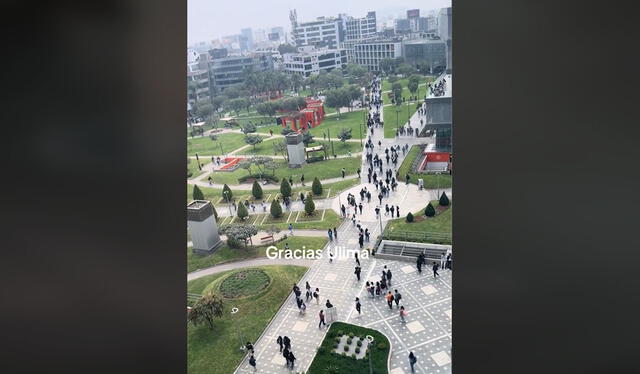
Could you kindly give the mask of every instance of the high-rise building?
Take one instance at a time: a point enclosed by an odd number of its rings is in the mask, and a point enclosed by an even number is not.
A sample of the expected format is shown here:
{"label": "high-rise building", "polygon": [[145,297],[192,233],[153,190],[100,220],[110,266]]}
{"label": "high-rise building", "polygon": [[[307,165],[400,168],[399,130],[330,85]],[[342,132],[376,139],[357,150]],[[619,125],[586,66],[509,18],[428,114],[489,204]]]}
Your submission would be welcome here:
{"label": "high-rise building", "polygon": [[311,75],[317,75],[322,71],[330,71],[336,68],[345,68],[347,62],[346,51],[343,49],[315,49],[308,51],[303,51],[296,53],[286,53],[282,55],[283,59],[283,70],[288,74],[298,74],[307,77]]}
{"label": "high-rise building", "polygon": [[215,93],[223,92],[228,87],[244,83],[245,73],[245,69],[251,68],[255,71],[262,71],[273,70],[273,62],[270,54],[255,54],[250,56],[228,56],[220,58],[212,58],[209,62],[209,69],[212,83],[212,88]]}
{"label": "high-rise building", "polygon": [[452,16],[452,7],[442,8],[440,11],[438,21],[438,33],[441,39],[446,42],[447,49],[446,54],[447,58],[447,62],[446,67],[449,74],[452,70],[452,26],[451,22]]}
{"label": "high-rise building", "polygon": [[191,48],[187,53],[187,109],[191,110],[197,102],[210,101],[211,94],[209,73],[206,58],[207,60],[207,54],[202,54]]}
{"label": "high-rise building", "polygon": [[402,43],[400,39],[397,39],[367,40],[359,43],[354,46],[354,63],[365,66],[367,67],[369,71],[379,71],[380,69],[379,64],[382,59],[394,59],[402,56]]}
{"label": "high-rise building", "polygon": [[355,61],[354,49],[355,45],[363,41],[376,37],[377,27],[376,13],[373,11],[369,11],[365,17],[360,18],[356,18],[346,15],[342,15],[341,17],[344,23],[345,35],[344,41],[341,43],[341,47],[345,49],[347,56],[347,60],[352,63]]}
{"label": "high-rise building", "polygon": [[414,65],[418,63],[427,63],[432,71],[435,70],[443,70],[446,66],[446,46],[445,42],[439,39],[425,38],[417,38],[415,39],[407,39],[402,41],[402,55],[406,63],[409,64]]}
{"label": "high-rise building", "polygon": [[292,26],[292,32],[294,40],[297,46],[306,46],[310,45],[319,48],[336,49],[344,39],[343,19],[334,17],[318,17],[315,21],[303,22],[298,22],[296,10],[295,9],[290,12],[290,18]]}
{"label": "high-rise building", "polygon": [[243,28],[245,29],[241,29],[240,38],[240,46],[241,51],[247,51],[252,49],[253,47],[253,33],[251,28]]}

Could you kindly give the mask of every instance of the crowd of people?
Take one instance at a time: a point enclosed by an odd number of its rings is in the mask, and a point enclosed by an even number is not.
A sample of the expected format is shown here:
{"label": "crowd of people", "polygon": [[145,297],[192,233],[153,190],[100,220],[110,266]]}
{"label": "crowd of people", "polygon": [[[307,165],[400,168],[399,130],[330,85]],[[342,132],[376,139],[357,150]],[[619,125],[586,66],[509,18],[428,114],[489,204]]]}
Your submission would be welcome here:
{"label": "crowd of people", "polygon": [[434,96],[442,96],[445,94],[446,90],[446,79],[442,78],[438,83],[434,84],[429,83],[428,86],[429,92]]}

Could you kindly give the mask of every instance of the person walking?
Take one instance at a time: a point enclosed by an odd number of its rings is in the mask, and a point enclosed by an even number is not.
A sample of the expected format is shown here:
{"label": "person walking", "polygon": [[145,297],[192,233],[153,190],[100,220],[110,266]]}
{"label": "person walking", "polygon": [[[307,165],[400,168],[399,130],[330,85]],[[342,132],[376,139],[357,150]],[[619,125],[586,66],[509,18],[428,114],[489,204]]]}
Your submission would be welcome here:
{"label": "person walking", "polygon": [[392,295],[391,291],[388,291],[387,295],[385,297],[387,301],[387,303],[389,307],[389,309],[392,309],[393,302],[394,298],[393,293]]}
{"label": "person walking", "polygon": [[398,292],[397,288],[395,291],[394,289],[394,301],[396,305],[397,308],[399,308],[399,303],[402,297],[402,295]]}
{"label": "person walking", "polygon": [[400,211],[399,206],[396,206],[396,216],[399,217],[400,217]]}
{"label": "person walking", "polygon": [[294,235],[293,232],[293,228],[292,223],[289,223],[288,230],[289,228],[290,235],[294,236],[292,235]]}
{"label": "person walking", "polygon": [[346,174],[346,171],[344,167],[341,169],[342,178],[344,179]]}
{"label": "person walking", "polygon": [[245,346],[245,347],[248,353],[250,351],[253,355],[254,351],[254,348],[251,342],[247,342]]}
{"label": "person walking", "polygon": [[409,314],[405,311],[404,306],[401,306],[400,309],[399,316],[400,314],[401,321],[402,323],[406,323],[405,317]]}
{"label": "person walking", "polygon": [[320,330],[322,326],[323,325],[327,326],[326,325],[325,320],[325,316],[323,310],[320,310],[319,315],[319,324],[318,326]]}
{"label": "person walking", "polygon": [[282,354],[286,361],[286,366],[288,369],[289,365],[289,353],[290,353],[289,349],[285,348],[282,353]]}
{"label": "person walking", "polygon": [[437,271],[439,267],[439,266],[434,260],[432,269],[434,277],[435,278],[439,275]]}
{"label": "person walking", "polygon": [[296,358],[291,350],[289,353],[288,361],[290,364],[290,369],[293,370],[295,363]]}
{"label": "person walking", "polygon": [[440,268],[444,269],[445,267],[446,257],[445,259],[445,254],[442,254],[440,258],[440,263],[439,268]]}
{"label": "person walking", "polygon": [[416,364],[417,360],[417,359],[413,352],[411,351],[409,355],[409,360],[411,368],[412,373],[416,372],[415,371],[414,366]]}
{"label": "person walking", "polygon": [[417,262],[416,262],[418,273],[421,274],[422,270],[423,261],[424,261],[423,255],[421,252],[420,254],[417,258]]}
{"label": "person walking", "polygon": [[331,229],[328,229],[328,236],[330,241],[333,241],[333,233]]}
{"label": "person walking", "polygon": [[256,364],[256,360],[253,354],[252,354],[249,360],[249,364],[253,367],[255,373],[256,370],[257,372]]}
{"label": "person walking", "polygon": [[285,349],[290,350],[291,348],[291,341],[289,337],[285,335],[283,339],[283,344],[284,342]]}
{"label": "person walking", "polygon": [[361,271],[361,267],[356,265],[354,274],[356,275],[358,283],[360,281]]}
{"label": "person walking", "polygon": [[276,342],[279,346],[279,349],[281,353],[283,350],[283,341],[282,336],[278,336],[278,337],[276,341]]}
{"label": "person walking", "polygon": [[361,305],[360,301],[358,297],[356,297],[355,302],[356,303],[355,305],[356,310],[360,316],[361,314]]}
{"label": "person walking", "polygon": [[358,253],[356,251],[355,255],[355,259],[358,266],[359,266],[361,265],[358,257]]}
{"label": "person walking", "polygon": [[450,252],[447,256],[445,265],[445,269],[452,270],[452,256]]}
{"label": "person walking", "polygon": [[316,289],[313,294],[313,296],[316,300],[317,306],[319,303],[319,288],[316,288]]}
{"label": "person walking", "polygon": [[335,226],[333,229],[333,231],[334,237],[337,242],[338,239],[337,230]]}

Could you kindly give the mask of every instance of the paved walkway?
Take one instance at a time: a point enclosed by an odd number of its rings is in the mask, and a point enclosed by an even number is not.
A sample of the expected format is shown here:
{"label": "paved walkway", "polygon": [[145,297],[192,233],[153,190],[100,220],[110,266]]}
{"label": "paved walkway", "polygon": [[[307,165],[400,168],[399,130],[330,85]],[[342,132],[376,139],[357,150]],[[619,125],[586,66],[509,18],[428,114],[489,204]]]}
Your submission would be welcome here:
{"label": "paved walkway", "polygon": [[[407,356],[411,350],[417,356],[416,373],[451,373],[451,271],[440,270],[441,276],[435,279],[427,268],[419,275],[413,263],[361,258],[362,278],[358,283],[353,273],[355,262],[354,258],[337,258],[331,264],[328,260],[328,252],[337,253],[337,248],[358,249],[358,230],[350,221],[346,221],[339,227],[337,239],[327,244],[323,250],[324,258],[313,261],[309,270],[299,284],[302,291],[307,280],[313,289],[320,288],[320,305],[309,300],[306,315],[300,315],[292,293],[255,344],[258,371],[262,373],[290,373],[276,343],[277,336],[289,336],[292,342],[292,350],[297,358],[295,372],[302,372],[307,370],[326,332],[327,327],[317,328],[318,315],[328,298],[336,308],[338,320],[379,330],[387,336],[391,344],[390,374],[411,373]],[[401,323],[395,305],[391,311],[383,298],[370,299],[365,293],[365,281],[379,281],[384,265],[393,272],[392,289],[397,289],[403,296],[401,303],[409,314],[406,323]],[[417,191],[417,186],[411,185],[405,186],[401,183],[400,188],[382,203],[400,204],[403,213],[426,205],[433,196],[434,191]],[[358,218],[362,227],[370,230],[372,240],[381,233],[390,216],[377,221],[372,210],[375,206],[373,198]],[[373,141],[377,145],[378,140],[384,142],[381,150],[390,145],[401,144],[395,139],[383,139],[383,128],[374,129]],[[235,373],[253,373],[246,357],[237,369]],[[360,297],[362,308],[362,316],[355,311],[354,297]],[[375,187],[366,183],[366,167],[363,156],[363,183],[370,189]],[[346,193],[341,194],[340,201],[334,199],[334,206],[345,199]],[[351,189],[359,191],[363,184]],[[425,142],[424,137],[415,140]]]}
{"label": "paved walkway", "polygon": [[[206,175],[204,173],[203,175],[193,179],[188,180],[187,183],[192,185],[195,184],[202,187],[206,187],[222,189],[225,184],[220,184],[216,183],[210,184],[205,180],[200,179],[205,179]],[[345,178],[338,177],[334,178],[330,178],[321,180],[321,183],[324,185],[341,181],[349,179],[357,179],[357,173],[352,175],[346,175]],[[241,184],[239,185],[233,185],[230,187],[234,190],[252,190],[252,184]],[[262,185],[263,190],[279,190],[281,184],[272,184],[268,185]],[[308,181],[307,185],[310,188],[312,181]],[[336,170],[337,175],[341,171]],[[296,182],[296,187],[300,187],[299,186]]]}

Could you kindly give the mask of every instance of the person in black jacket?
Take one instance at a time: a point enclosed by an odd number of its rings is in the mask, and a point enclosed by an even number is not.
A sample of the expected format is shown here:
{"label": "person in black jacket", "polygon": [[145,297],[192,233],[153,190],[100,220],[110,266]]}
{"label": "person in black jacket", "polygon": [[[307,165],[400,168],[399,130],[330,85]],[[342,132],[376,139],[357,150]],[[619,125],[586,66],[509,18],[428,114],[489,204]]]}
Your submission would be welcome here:
{"label": "person in black jacket", "polygon": [[290,362],[290,369],[293,370],[296,358],[291,350],[289,353],[288,362]]}
{"label": "person in black jacket", "polygon": [[278,336],[277,341],[276,341],[279,346],[279,349],[281,353],[283,350],[283,341],[282,336]]}

